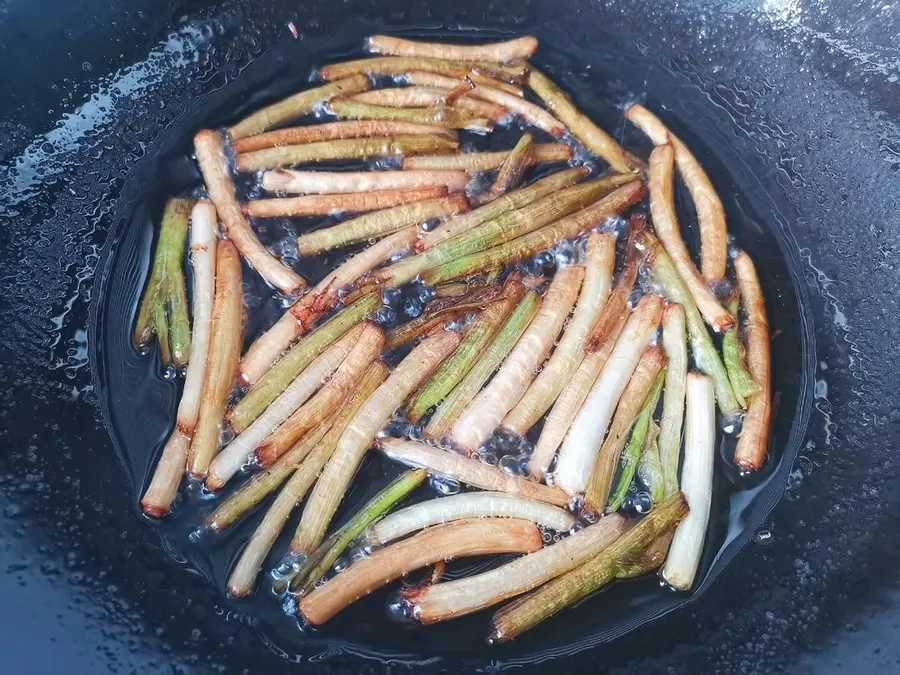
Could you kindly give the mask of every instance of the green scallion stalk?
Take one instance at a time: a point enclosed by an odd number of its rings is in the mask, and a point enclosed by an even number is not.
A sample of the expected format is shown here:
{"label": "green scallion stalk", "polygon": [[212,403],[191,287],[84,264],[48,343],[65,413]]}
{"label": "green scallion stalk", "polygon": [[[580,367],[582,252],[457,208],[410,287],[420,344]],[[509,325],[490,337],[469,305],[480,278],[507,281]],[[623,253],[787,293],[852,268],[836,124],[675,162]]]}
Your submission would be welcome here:
{"label": "green scallion stalk", "polygon": [[683,307],[677,304],[670,304],[664,312],[663,319],[662,345],[668,359],[661,417],[659,424],[659,432],[658,445],[665,487],[664,496],[669,497],[679,489],[678,472],[682,441],[682,432],[684,419],[686,379],[688,370],[687,332],[685,326],[685,315]]}
{"label": "green scallion stalk", "polygon": [[458,298],[438,298],[428,303],[421,314],[415,318],[386,332],[385,349],[393,349],[400,345],[411,341],[420,336],[429,332],[438,325],[454,318],[460,318],[497,300],[502,296],[503,288],[499,285],[491,285],[481,288],[476,288],[466,295]]}
{"label": "green scallion stalk", "polygon": [[337,96],[348,96],[368,89],[371,85],[369,80],[364,74],[352,74],[346,78],[301,92],[261,109],[245,118],[229,129],[229,134],[234,141],[259,134],[273,127],[302,116],[311,111],[315,105]]}
{"label": "green scallion stalk", "polygon": [[632,433],[621,459],[622,467],[618,484],[608,504],[608,511],[617,511],[625,501],[626,494],[633,480],[647,436],[653,413],[657,405],[665,378],[665,369],[658,376],[632,429]]}
{"label": "green scallion stalk", "polygon": [[430,408],[444,399],[472,368],[481,356],[526,290],[520,282],[509,284],[504,300],[496,303],[497,307],[494,311],[483,310],[471,323],[462,342],[454,353],[441,367],[437,372],[416,394],[407,408],[406,414],[408,419],[414,423],[423,417]]}
{"label": "green scallion stalk", "polygon": [[384,209],[343,221],[333,226],[302,234],[297,240],[298,254],[305,256],[313,256],[329,250],[388,235],[413,224],[421,223],[436,218],[442,218],[468,210],[468,202],[463,194],[426,200]]}
{"label": "green scallion stalk", "polygon": [[[735,397],[742,408],[746,408],[748,400],[759,391],[759,387],[753,380],[746,367],[746,358],[737,325],[725,333],[722,344],[723,359],[728,376],[732,386]],[[740,303],[739,297],[736,293],[727,306],[728,311],[734,316],[738,315]]]}
{"label": "green scallion stalk", "polygon": [[296,469],[305,458],[320,442],[331,427],[334,415],[331,420],[327,421],[308,433],[274,463],[266,469],[255,474],[252,478],[220,505],[205,519],[204,524],[214,532],[220,532],[235,523],[281,485]]}
{"label": "green scallion stalk", "polygon": [[383,56],[329,64],[320,69],[320,76],[326,80],[333,81],[349,77],[357,73],[365,73],[369,75],[382,75],[399,76],[411,71],[421,71],[437,73],[449,76],[464,77],[471,71],[505,81],[518,82],[527,74],[526,64],[522,61],[508,65],[480,60],[454,60],[435,58],[392,56]]}
{"label": "green scallion stalk", "polygon": [[241,172],[253,172],[263,169],[272,169],[287,166],[340,159],[354,159],[398,155],[404,156],[434,152],[453,152],[459,147],[457,141],[436,134],[434,135],[400,135],[388,137],[345,138],[293,145],[271,147],[238,154],[235,160],[236,169]]}
{"label": "green scallion stalk", "polygon": [[[386,278],[388,286],[393,287],[407,282],[428,270],[477,255],[528,234],[592,203],[605,193],[621,184],[623,180],[633,181],[634,177],[615,174],[592,181],[574,185],[542,198],[519,209],[505,213],[467,232],[442,242],[417,255],[405,259],[383,271],[381,276]],[[483,270],[496,265],[487,265]]]}
{"label": "green scallion stalk", "polygon": [[379,294],[368,294],[357,300],[303,338],[282,357],[232,409],[228,415],[228,419],[236,433],[242,431],[250,424],[276,399],[301,371],[329,346],[353,327],[375,312],[382,303]]}
{"label": "green scallion stalk", "polygon": [[432,248],[441,242],[469,231],[485,222],[492,220],[503,214],[523,207],[541,198],[554,193],[577,182],[589,174],[585,167],[575,167],[553,173],[525,187],[511,191],[504,195],[466,213],[455,217],[437,228],[421,235],[419,244],[423,251]]}
{"label": "green scallion stalk", "polygon": [[442,127],[451,128],[459,128],[483,132],[490,132],[494,126],[489,119],[477,117],[472,111],[446,106],[440,109],[436,108],[410,108],[375,105],[359,101],[342,99],[332,101],[331,107],[339,118],[346,119],[365,119],[402,121],[425,124],[431,124]]}
{"label": "green scallion stalk", "polygon": [[558,241],[575,237],[638,201],[643,194],[643,184],[632,175],[624,174],[614,174],[608,179],[622,186],[586,208],[551,224],[494,247],[461,257],[423,271],[422,278],[426,284],[435,284],[471,275],[492,268],[502,267],[523,260],[549,248]]}
{"label": "green scallion stalk", "polygon": [[628,576],[633,565],[633,561],[662,536],[673,530],[688,513],[688,505],[680,491],[658,506],[596,557],[582,566],[548,583],[536,591],[506,606],[494,614],[489,641],[494,644],[509,641],[595,591],[618,576]]}
{"label": "green scallion stalk", "polygon": [[604,159],[617,171],[624,172],[632,169],[632,164],[626,154],[614,138],[597,126],[594,122],[575,107],[568,95],[544,74],[532,66],[529,72],[528,85],[558,119],[571,130],[574,135],[592,151]]}
{"label": "green scallion stalk", "polygon": [[501,165],[489,192],[491,198],[497,199],[511,189],[518,185],[525,173],[535,162],[534,139],[532,133],[524,133]]}
{"label": "green scallion stalk", "polygon": [[299,570],[282,578],[273,586],[276,592],[283,593],[289,589],[295,593],[304,594],[313,589],[318,581],[323,577],[356,537],[362,533],[368,526],[383,516],[394,506],[422,484],[427,477],[427,471],[423,469],[415,469],[404,472],[371,499],[346,523],[329,537],[312,553]]}
{"label": "green scallion stalk", "polygon": [[183,268],[184,249],[189,217],[194,201],[186,199],[170,199],[167,203],[163,215],[158,242],[147,287],[139,310],[134,332],[134,342],[138,345],[146,345],[155,333],[158,339],[163,362],[179,367],[187,364],[190,351],[191,332]]}
{"label": "green scallion stalk", "polygon": [[638,475],[643,484],[647,487],[654,505],[659,503],[666,497],[666,488],[658,443],[659,427],[651,418],[638,468]]}
{"label": "green scallion stalk", "polygon": [[740,408],[733,391],[726,369],[710,336],[699,310],[681,280],[670,258],[661,245],[656,236],[649,232],[645,232],[642,238],[642,243],[649,252],[649,260],[656,279],[661,283],[665,296],[669,301],[680,304],[684,310],[687,329],[690,337],[693,356],[698,369],[713,379],[719,410],[725,415],[736,413]]}
{"label": "green scallion stalk", "polygon": [[[432,437],[439,439],[448,433],[458,417],[509,353],[528,326],[541,305],[541,297],[535,291],[531,291],[522,298],[493,341],[478,361],[460,382],[439,406],[426,427],[426,433]],[[494,310],[501,303],[496,303],[484,311]]]}

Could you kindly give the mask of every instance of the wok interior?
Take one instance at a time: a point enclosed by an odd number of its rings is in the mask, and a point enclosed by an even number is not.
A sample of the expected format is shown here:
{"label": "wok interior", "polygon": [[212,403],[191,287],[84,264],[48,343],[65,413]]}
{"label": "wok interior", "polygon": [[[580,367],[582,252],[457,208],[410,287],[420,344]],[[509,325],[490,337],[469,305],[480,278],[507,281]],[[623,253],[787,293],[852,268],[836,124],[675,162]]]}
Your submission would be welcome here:
{"label": "wok interior", "polygon": [[[697,154],[721,194],[734,240],[758,262],[772,328],[779,334],[773,343],[773,389],[779,396],[771,459],[758,475],[742,478],[730,461],[733,445],[724,440],[716,477],[710,531],[700,577],[703,589],[726,567],[784,489],[784,471],[796,449],[807,411],[809,329],[797,282],[795,257],[777,224],[766,220],[759,184],[742,170],[743,159],[721,129],[695,110],[696,101],[686,97],[674,75],[656,70],[637,55],[600,45],[587,47],[544,38],[536,62],[551,73],[590,117],[624,141],[626,148],[645,158],[650,151],[646,139],[622,121],[621,104],[638,99],[653,109],[666,111],[666,121]],[[154,168],[136,172],[130,201],[120,204],[122,239],[115,252],[102,309],[102,378],[112,429],[131,466],[134,491],[141,493],[159,446],[164,442],[176,403],[176,386],[158,376],[156,360],[139,356],[130,343],[130,328],[150,250],[154,222],[158,219],[166,195],[198,187],[200,179],[190,159],[190,139],[197,128],[231,122],[259,106],[308,86],[308,74],[317,65],[360,55],[361,39],[337,37],[312,43],[286,40],[253,62],[246,72],[202,101],[169,129],[165,147],[147,161]],[[283,649],[301,652],[316,644],[344,644],[363,651],[426,655],[438,654],[497,655],[482,645],[486,621],[484,613],[424,629],[388,625],[383,610],[392,586],[355,605],[314,634],[303,635],[266,592],[263,580],[255,597],[243,602],[226,601],[236,610],[260,617],[260,628]],[[655,577],[616,585],[603,593],[603,598],[585,603],[502,652],[528,655],[567,645],[601,642],[687,601],[690,596],[662,591]],[[189,534],[216,503],[201,503],[194,494],[185,500],[176,516],[153,526],[157,534],[221,589],[241,547],[263,514],[259,512],[219,540],[207,540],[200,546],[189,543]],[[397,468],[379,456],[368,457],[337,517],[338,523],[397,474]],[[245,273],[245,301],[253,321],[248,327],[247,343],[283,310],[255,273]],[[335,255],[301,260],[298,269],[308,279],[317,280],[339,260]],[[268,221],[259,237],[270,244],[287,235],[288,222]],[[677,198],[682,223],[693,219],[683,187]],[[276,565],[285,542],[279,540],[263,569]],[[488,33],[453,33],[452,38],[490,39]],[[684,237],[697,251],[697,229],[687,228]],[[479,561],[451,565],[451,571],[476,567]]]}

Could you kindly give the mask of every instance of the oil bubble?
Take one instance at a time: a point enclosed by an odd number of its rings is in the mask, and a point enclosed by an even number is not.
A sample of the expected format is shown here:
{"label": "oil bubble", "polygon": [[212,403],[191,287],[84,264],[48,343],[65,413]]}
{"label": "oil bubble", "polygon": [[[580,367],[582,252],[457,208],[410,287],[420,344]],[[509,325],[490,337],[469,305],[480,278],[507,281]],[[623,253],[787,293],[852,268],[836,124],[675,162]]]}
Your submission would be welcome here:
{"label": "oil bubble", "polygon": [[431,488],[443,496],[447,496],[457,494],[460,490],[460,483],[457,481],[440,476],[431,476],[429,479],[429,484]]}
{"label": "oil bubble", "polygon": [[637,493],[633,498],[633,506],[634,510],[641,514],[646,514],[652,509],[653,503],[649,493],[643,491]]}
{"label": "oil bubble", "polygon": [[512,475],[519,475],[519,462],[516,456],[510,455],[505,455],[499,459],[498,466],[506,473]]}
{"label": "oil bubble", "polygon": [[479,459],[485,464],[489,465],[494,466],[498,464],[499,459],[496,453],[492,451],[487,451],[479,453]]}
{"label": "oil bubble", "polygon": [[403,597],[401,591],[395,591],[388,596],[386,603],[386,611],[389,618],[392,622],[403,625],[416,625],[414,614],[414,610],[410,602]]}
{"label": "oil bubble", "polygon": [[767,546],[771,544],[773,540],[773,534],[771,530],[765,529],[761,529],[756,532],[754,536],[754,542],[758,544],[763,546]]}

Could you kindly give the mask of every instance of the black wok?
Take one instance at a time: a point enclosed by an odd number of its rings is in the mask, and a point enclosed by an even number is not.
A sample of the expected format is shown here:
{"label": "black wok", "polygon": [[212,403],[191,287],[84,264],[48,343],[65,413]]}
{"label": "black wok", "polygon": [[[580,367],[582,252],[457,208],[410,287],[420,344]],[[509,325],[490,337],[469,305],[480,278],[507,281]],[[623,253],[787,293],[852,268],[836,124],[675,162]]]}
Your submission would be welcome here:
{"label": "black wok", "polygon": [[[506,666],[618,668],[636,672],[722,672],[822,669],[838,660],[862,667],[893,668],[897,648],[878,639],[896,619],[890,593],[896,586],[897,537],[894,531],[897,478],[891,455],[897,439],[896,228],[900,135],[897,131],[898,19],[893,10],[790,2],[709,4],[698,0],[672,10],[667,3],[520,3],[439,5],[399,3],[191,3],[183,7],[105,8],[102,3],[36,3],[8,8],[0,36],[5,114],[0,143],[2,361],[2,466],[4,603],[0,644],[9,663],[41,673],[62,665],[75,673],[115,667],[128,671],[277,669],[294,661],[325,670],[381,671],[395,663],[434,670],[499,669]],[[783,392],[775,458],[736,523],[725,522],[693,603],[621,586],[556,621],[546,633],[498,651],[452,637],[427,638],[373,619],[353,633],[301,636],[283,619],[225,600],[207,577],[220,581],[216,559],[199,560],[178,533],[143,522],[134,507],[150,454],[173,406],[172,385],[115,357],[116,329],[137,292],[154,203],[196,179],[183,151],[186,135],[200,124],[222,123],[242,109],[304,83],[313,63],[349,54],[374,27],[383,32],[533,32],[550,48],[548,65],[564,72],[572,60],[593,66],[571,76],[581,104],[609,128],[623,134],[620,114],[610,104],[637,97],[665,107],[676,128],[698,148],[740,227],[739,241],[758,257],[776,321],[776,387]],[[293,20],[302,37],[294,41],[285,25]]]}

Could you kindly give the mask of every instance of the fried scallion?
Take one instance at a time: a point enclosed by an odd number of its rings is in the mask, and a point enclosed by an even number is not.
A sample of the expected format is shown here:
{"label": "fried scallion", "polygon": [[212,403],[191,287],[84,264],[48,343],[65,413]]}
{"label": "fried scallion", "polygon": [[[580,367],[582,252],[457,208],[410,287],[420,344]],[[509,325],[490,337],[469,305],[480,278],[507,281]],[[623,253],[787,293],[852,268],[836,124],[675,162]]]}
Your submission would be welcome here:
{"label": "fried scallion", "polygon": [[149,279],[139,310],[134,332],[134,343],[139,346],[144,346],[157,334],[163,363],[181,367],[187,364],[191,348],[191,332],[183,268],[183,260],[188,221],[193,205],[190,199],[170,199],[167,203],[162,218],[156,250]]}

